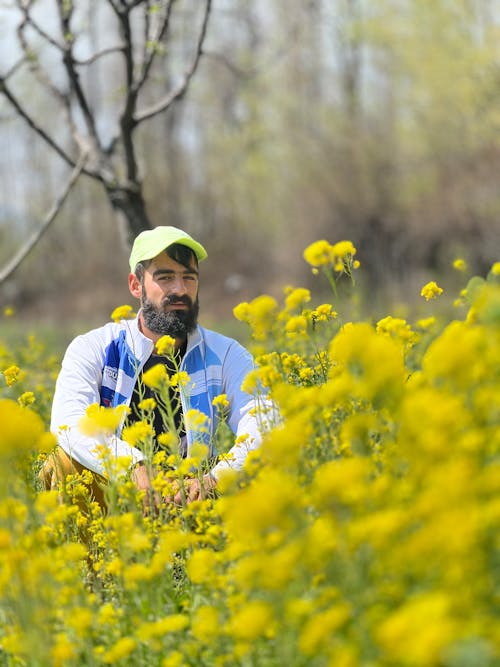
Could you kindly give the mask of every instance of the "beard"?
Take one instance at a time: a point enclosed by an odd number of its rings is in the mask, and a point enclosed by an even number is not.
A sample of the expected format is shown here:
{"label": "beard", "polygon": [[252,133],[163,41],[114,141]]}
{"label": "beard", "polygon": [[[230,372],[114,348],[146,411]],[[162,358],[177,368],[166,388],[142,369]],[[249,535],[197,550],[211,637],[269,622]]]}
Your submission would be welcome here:
{"label": "beard", "polygon": [[[181,296],[172,295],[163,299],[160,306],[156,306],[147,296],[143,287],[141,302],[142,315],[144,323],[152,332],[162,335],[168,335],[174,338],[184,338],[196,328],[198,319],[199,307],[199,300],[197,296],[194,302],[187,295]],[[183,303],[189,307],[185,310],[177,310],[166,312],[163,308],[174,303]]]}

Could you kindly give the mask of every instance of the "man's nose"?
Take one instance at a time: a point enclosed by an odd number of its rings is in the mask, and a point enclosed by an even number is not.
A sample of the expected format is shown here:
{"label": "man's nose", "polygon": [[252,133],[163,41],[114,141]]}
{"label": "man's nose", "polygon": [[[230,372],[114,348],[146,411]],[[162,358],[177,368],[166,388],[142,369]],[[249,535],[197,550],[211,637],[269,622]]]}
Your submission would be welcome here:
{"label": "man's nose", "polygon": [[174,294],[183,295],[187,293],[186,281],[182,275],[173,276],[169,286],[169,293]]}

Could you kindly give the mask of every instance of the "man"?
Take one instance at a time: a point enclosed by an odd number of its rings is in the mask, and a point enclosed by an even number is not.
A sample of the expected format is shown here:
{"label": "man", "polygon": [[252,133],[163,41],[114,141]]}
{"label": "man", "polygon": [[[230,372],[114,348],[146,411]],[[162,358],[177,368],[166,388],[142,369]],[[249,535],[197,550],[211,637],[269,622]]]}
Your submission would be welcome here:
{"label": "man", "polygon": [[[215,487],[221,473],[228,468],[241,469],[248,451],[259,446],[261,439],[261,428],[266,420],[260,417],[256,399],[241,390],[243,379],[253,367],[252,355],[236,341],[198,325],[198,264],[208,256],[203,246],[182,230],[169,226],[162,226],[140,233],[132,246],[128,282],[130,293],[141,302],[136,319],[110,323],[74,339],[67,349],[57,381],[52,409],[51,430],[58,436],[63,472],[67,469],[68,458],[78,471],[84,467],[102,476],[104,470],[102,460],[96,452],[96,440],[80,431],[78,425],[90,404],[113,407],[124,404],[132,408],[138,404],[142,395],[138,390],[144,369],[162,360],[155,356],[155,344],[164,335],[174,338],[180,371],[186,371],[190,379],[187,388],[180,391],[180,408],[177,421],[179,432],[184,434],[186,456],[196,436],[181,417],[190,409],[196,409],[207,417],[211,444],[217,425],[217,411],[213,404],[214,397],[225,394],[229,403],[227,422],[237,437],[233,448],[203,478],[187,480],[187,500],[191,501],[204,496],[205,492]],[[123,422],[115,434],[105,439],[105,445],[111,456],[129,456],[131,461],[131,477],[138,489],[151,492],[150,467],[144,465],[144,453],[121,439]],[[163,430],[156,414],[155,428]]]}

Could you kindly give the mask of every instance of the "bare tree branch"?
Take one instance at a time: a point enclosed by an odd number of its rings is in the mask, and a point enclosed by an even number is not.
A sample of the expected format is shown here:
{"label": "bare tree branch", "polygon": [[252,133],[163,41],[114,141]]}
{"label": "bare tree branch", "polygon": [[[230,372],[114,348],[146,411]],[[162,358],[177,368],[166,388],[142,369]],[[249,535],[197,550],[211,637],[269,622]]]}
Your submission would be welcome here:
{"label": "bare tree branch", "polygon": [[2,78],[6,81],[18,71],[27,61],[28,60],[26,56],[22,56],[16,63],[15,62]]}
{"label": "bare tree branch", "polygon": [[43,221],[39,228],[35,230],[28,240],[16,254],[7,265],[0,270],[0,285],[6,282],[33,249],[55,219],[60,211],[68,195],[83,171],[87,157],[86,153],[81,155],[71,174],[69,179],[61,193],[56,199],[52,207]]}
{"label": "bare tree branch", "polygon": [[71,32],[71,19],[73,11],[73,3],[67,3],[63,0],[57,0],[62,33],[65,41],[65,48],[63,52],[63,61],[69,80],[72,90],[75,94],[78,104],[83,116],[88,133],[96,151],[100,148],[100,143],[96,128],[95,120],[80,82],[79,75],[75,67],[75,63],[73,55],[73,45],[74,41]]}
{"label": "bare tree branch", "polygon": [[61,52],[63,49],[62,45],[60,44],[52,37],[48,33],[42,29],[40,25],[32,19],[30,12],[32,4],[31,2],[27,4],[23,3],[19,0],[17,0],[17,5],[23,15],[23,19],[17,30],[24,31],[25,26],[28,25],[41,37],[59,51]]}
{"label": "bare tree branch", "polygon": [[[26,110],[19,102],[7,85],[4,77],[0,76],[0,92],[7,98],[18,114],[67,164],[73,167],[75,166],[75,162],[56,142],[41,126],[39,126]],[[90,173],[87,175],[96,175]]]}
{"label": "bare tree branch", "polygon": [[[76,127],[72,115],[69,95],[62,92],[52,81],[49,75],[41,65],[39,59],[34,55],[26,38],[25,34],[25,30],[28,25],[34,28],[38,33],[44,36],[44,32],[39,28],[38,24],[34,21],[29,13],[31,6],[31,2],[27,5],[22,7],[24,18],[17,28],[17,34],[20,45],[25,55],[25,58],[33,75],[39,82],[41,86],[49,90],[55,98],[59,100],[63,109],[69,128],[74,136],[76,133]],[[64,51],[58,43],[54,44],[60,52]],[[52,45],[54,41],[47,37],[48,40]],[[21,7],[20,1],[18,0],[18,6]]]}
{"label": "bare tree branch", "polygon": [[145,44],[145,53],[147,53],[148,47],[148,42],[152,42],[153,48],[150,49],[149,56],[145,56],[141,75],[135,85],[135,89],[139,91],[145,83],[156,56],[157,52],[155,45],[163,39],[169,27],[172,9],[175,0],[169,0],[164,17],[160,24],[156,33],[152,38],[146,35]]}
{"label": "bare tree branch", "polygon": [[133,120],[136,125],[164,111],[169,108],[173,102],[181,98],[185,93],[191,80],[197,69],[203,50],[203,45],[206,35],[211,8],[212,0],[206,0],[203,20],[198,38],[192,63],[180,84],[172,91],[161,100],[147,109],[136,113]]}
{"label": "bare tree branch", "polygon": [[[119,0],[124,8],[117,7],[116,0],[108,0],[113,9],[115,10],[119,25],[121,37],[125,45],[124,51],[125,71],[125,101],[122,113],[120,119],[120,137],[122,142],[126,167],[127,178],[129,182],[134,183],[138,182],[137,167],[137,161],[135,155],[135,150],[133,140],[133,134],[134,124],[133,117],[137,101],[137,92],[134,87],[134,58],[132,32],[130,21],[130,9],[124,0]],[[118,141],[113,139],[110,145],[114,147]]]}
{"label": "bare tree branch", "polygon": [[82,60],[74,58],[75,65],[80,66],[87,66],[94,63],[101,58],[107,55],[115,53],[123,53],[126,45],[117,45],[119,46],[105,48],[86,59]]}

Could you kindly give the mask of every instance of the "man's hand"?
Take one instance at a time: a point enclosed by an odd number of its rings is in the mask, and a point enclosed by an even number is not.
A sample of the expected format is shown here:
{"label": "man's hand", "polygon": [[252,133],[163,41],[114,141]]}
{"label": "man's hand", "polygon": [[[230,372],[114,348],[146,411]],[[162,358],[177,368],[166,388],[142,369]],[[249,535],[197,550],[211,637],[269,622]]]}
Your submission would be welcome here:
{"label": "man's hand", "polygon": [[[201,480],[197,478],[184,480],[184,486],[186,502],[189,503],[199,499],[205,499],[208,495],[208,493],[216,487],[217,483],[214,477],[206,473]],[[170,500],[177,504],[182,504],[183,495],[180,488]]]}
{"label": "man's hand", "polygon": [[144,514],[148,514],[152,509],[157,510],[161,503],[161,499],[159,495],[152,487],[151,481],[154,476],[143,462],[137,463],[131,471],[130,478],[139,491],[143,491],[144,495],[143,502]]}

